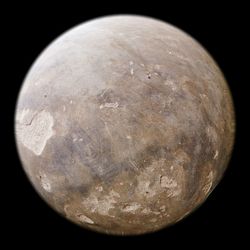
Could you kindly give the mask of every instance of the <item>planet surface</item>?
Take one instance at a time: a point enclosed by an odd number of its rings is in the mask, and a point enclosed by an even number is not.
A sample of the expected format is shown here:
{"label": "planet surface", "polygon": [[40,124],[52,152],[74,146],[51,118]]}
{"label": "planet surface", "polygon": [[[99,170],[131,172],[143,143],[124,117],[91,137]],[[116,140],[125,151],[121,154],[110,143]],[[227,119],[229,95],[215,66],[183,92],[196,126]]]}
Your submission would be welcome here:
{"label": "planet surface", "polygon": [[79,25],[66,32],[54,41],[42,52],[29,71],[21,88],[17,102],[15,117],[15,132],[18,151],[24,169],[30,181],[40,196],[56,211],[69,220],[83,227],[97,232],[120,235],[135,235],[153,232],[178,222],[202,204],[221,179],[229,161],[233,145],[235,125],[233,104],[230,91],[222,73],[213,59],[199,43],[178,28],[153,18],[131,15],[118,15],[98,18]]}

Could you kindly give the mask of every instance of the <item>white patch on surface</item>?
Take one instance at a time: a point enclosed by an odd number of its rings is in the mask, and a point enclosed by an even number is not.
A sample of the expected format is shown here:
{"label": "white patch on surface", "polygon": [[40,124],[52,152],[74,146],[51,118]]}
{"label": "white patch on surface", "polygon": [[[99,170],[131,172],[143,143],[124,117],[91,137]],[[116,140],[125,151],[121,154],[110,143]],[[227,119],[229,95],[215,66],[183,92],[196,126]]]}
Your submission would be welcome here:
{"label": "white patch on surface", "polygon": [[81,214],[77,215],[77,216],[81,222],[89,224],[94,224],[94,221],[92,220],[88,217],[82,214]]}
{"label": "white patch on surface", "polygon": [[76,141],[81,142],[83,141],[83,138],[78,138],[74,133],[72,136],[72,141],[74,142],[78,142]]}
{"label": "white patch on surface", "polygon": [[166,208],[167,207],[163,205],[163,206],[160,207],[160,211],[165,212]]}
{"label": "white patch on surface", "polygon": [[162,213],[158,211],[154,211],[149,208],[144,208],[141,212],[141,213],[145,214],[149,214],[147,215],[152,214],[158,215]]}
{"label": "white patch on surface", "polygon": [[63,112],[67,111],[66,110],[66,108],[64,104],[63,106]]}
{"label": "white patch on surface", "polygon": [[167,176],[161,176],[160,179],[160,184],[162,188],[164,188],[168,189],[168,197],[173,197],[177,196],[181,193],[181,189],[179,188],[178,184],[175,179],[170,178]]}
{"label": "white patch on surface", "polygon": [[140,204],[136,202],[132,202],[132,203],[125,205],[122,209],[123,212],[129,212],[133,213],[141,207],[141,206]]}
{"label": "white patch on surface", "polygon": [[160,169],[160,166],[164,166],[165,162],[165,159],[159,159],[161,160],[151,162],[151,165],[138,175],[137,179],[138,183],[135,191],[136,191],[137,195],[142,195],[148,197],[146,198],[151,198],[154,196],[163,192],[166,192],[167,197],[174,197],[178,196],[181,192],[181,184],[178,184],[178,178],[173,176],[174,177],[163,176],[156,173],[155,172],[156,169]]}
{"label": "white patch on surface", "polygon": [[148,214],[152,213],[152,210],[148,208],[144,208],[141,212],[144,214]]}
{"label": "white patch on surface", "polygon": [[117,108],[119,106],[118,102],[114,102],[116,103],[109,103],[101,104],[99,108],[101,109],[106,108]]}
{"label": "white patch on surface", "polygon": [[213,158],[216,159],[217,158],[219,153],[217,149],[215,152],[215,154]]}
{"label": "white patch on surface", "polygon": [[181,194],[181,190],[177,185],[177,187],[173,189],[169,189],[168,191],[168,195],[166,196],[171,197],[175,197]]}
{"label": "white patch on surface", "polygon": [[49,180],[45,174],[44,174],[40,175],[40,177],[41,185],[45,191],[50,192],[51,192],[51,185]]}
{"label": "white patch on surface", "polygon": [[43,110],[39,112],[37,111],[33,111],[29,109],[25,109],[17,115],[16,131],[17,139],[26,147],[30,150],[37,155],[41,155],[46,145],[47,141],[51,138],[54,133],[52,128],[54,123],[54,120],[51,114],[47,111]]}
{"label": "white patch on surface", "polygon": [[129,135],[127,135],[126,138],[130,140],[133,138]]}
{"label": "white patch on surface", "polygon": [[205,99],[208,98],[206,94],[199,94],[201,99]]}
{"label": "white patch on surface", "polygon": [[132,61],[129,62],[130,68],[130,74],[133,75],[134,73],[134,69],[133,68],[134,62]]}
{"label": "white patch on surface", "polygon": [[161,176],[160,181],[161,187],[166,188],[173,188],[177,187],[177,183],[176,181],[172,179],[167,176]]}
{"label": "white patch on surface", "polygon": [[206,196],[208,194],[211,189],[213,182],[214,174],[213,176],[213,171],[210,171],[206,178],[206,183],[203,188],[204,189],[202,189]]}
{"label": "white patch on surface", "polygon": [[209,125],[206,129],[206,133],[210,141],[215,145],[217,144],[218,139],[218,135],[214,127],[210,126]]}
{"label": "white patch on surface", "polygon": [[82,202],[83,205],[93,213],[95,212],[100,214],[103,215],[112,216],[109,214],[109,210],[116,207],[114,206],[117,202],[117,199],[121,197],[120,196],[119,193],[115,192],[116,191],[111,190],[108,195],[106,195],[98,197],[94,194],[93,193]]}
{"label": "white patch on surface", "polygon": [[97,191],[102,192],[103,191],[103,187],[101,186],[97,186],[96,189]]}

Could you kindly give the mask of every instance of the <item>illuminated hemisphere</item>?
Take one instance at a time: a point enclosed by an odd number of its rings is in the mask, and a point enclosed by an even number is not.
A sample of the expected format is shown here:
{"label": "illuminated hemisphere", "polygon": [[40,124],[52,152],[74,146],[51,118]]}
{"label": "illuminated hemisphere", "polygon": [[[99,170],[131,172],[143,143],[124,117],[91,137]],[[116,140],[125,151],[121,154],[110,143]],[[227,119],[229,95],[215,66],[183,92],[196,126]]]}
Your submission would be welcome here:
{"label": "illuminated hemisphere", "polygon": [[35,189],[50,206],[71,221],[91,230],[110,234],[129,235],[148,233],[161,229],[182,219],[202,203],[221,179],[230,157],[234,138],[234,113],[230,92],[221,71],[207,52],[192,38],[180,30],[166,23],[150,18],[138,16],[121,15],[99,18],[82,24],[63,34],[45,49],[32,66],[22,86],[17,103],[15,117],[15,130],[17,146],[23,167]]}

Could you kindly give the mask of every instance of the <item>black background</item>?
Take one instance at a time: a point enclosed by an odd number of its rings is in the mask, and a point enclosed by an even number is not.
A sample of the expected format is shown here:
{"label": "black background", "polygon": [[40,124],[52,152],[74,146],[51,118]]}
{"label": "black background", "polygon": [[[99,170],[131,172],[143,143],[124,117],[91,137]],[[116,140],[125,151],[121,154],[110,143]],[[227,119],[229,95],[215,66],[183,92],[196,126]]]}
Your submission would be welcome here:
{"label": "black background", "polygon": [[[115,246],[117,248],[127,247],[131,248],[136,247],[142,248],[147,246],[164,249],[171,247],[175,249],[182,245],[187,248],[198,246],[201,250],[208,246],[215,247],[219,245],[223,247],[234,244],[237,249],[241,249],[243,244],[247,243],[249,216],[248,208],[249,190],[248,172],[249,164],[247,160],[249,147],[247,143],[248,136],[249,96],[248,88],[249,80],[247,76],[249,63],[249,43],[247,42],[249,31],[247,8],[238,2],[234,4],[227,2],[221,4],[203,1],[198,4],[191,4],[190,1],[173,3],[169,1],[122,1],[118,3],[81,1],[81,4],[59,2],[53,5],[34,1],[34,4],[10,3],[1,7],[1,19],[2,61],[1,86],[2,92],[1,99],[3,103],[1,107],[2,145],[1,183],[2,189],[1,208],[5,210],[1,214],[1,225],[4,230],[1,234],[1,239],[5,239],[8,245],[17,244],[21,247],[34,249],[42,245],[49,248],[53,245],[59,248],[68,245],[74,250],[77,246],[82,249],[99,247],[103,248]],[[191,215],[176,225],[153,234],[134,237],[113,237],[87,231],[67,221],[58,215],[44,203],[34,190],[23,172],[15,147],[13,128],[13,122],[16,98],[22,82],[29,68],[38,55],[52,40],[71,27],[90,19],[109,14],[140,14],[158,18],[166,21],[184,30],[198,40],[211,54],[217,62],[224,73],[231,89],[235,104],[237,123],[237,129],[235,145],[231,161],[223,179],[205,203]]]}

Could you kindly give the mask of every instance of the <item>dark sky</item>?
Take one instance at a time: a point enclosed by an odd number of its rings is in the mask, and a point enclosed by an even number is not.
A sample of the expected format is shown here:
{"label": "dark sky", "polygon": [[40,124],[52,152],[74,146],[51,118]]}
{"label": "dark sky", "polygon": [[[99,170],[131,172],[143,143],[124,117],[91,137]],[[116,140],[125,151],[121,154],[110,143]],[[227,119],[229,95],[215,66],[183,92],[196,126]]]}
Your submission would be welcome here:
{"label": "dark sky", "polygon": [[[1,207],[7,211],[2,212],[1,226],[5,229],[0,238],[6,239],[9,245],[17,243],[21,247],[36,249],[36,246],[64,246],[68,245],[73,249],[79,249],[111,247],[134,247],[141,248],[146,247],[166,249],[177,249],[180,244],[188,248],[198,246],[201,250],[208,246],[215,247],[235,244],[239,250],[247,241],[247,236],[249,220],[248,202],[250,181],[248,180],[249,156],[249,124],[248,120],[249,112],[249,75],[246,70],[249,65],[249,45],[248,40],[249,30],[247,7],[242,5],[238,0],[234,3],[214,4],[209,1],[200,1],[199,5],[193,4],[189,1],[178,2],[170,1],[121,1],[113,2],[88,0],[76,5],[71,1],[55,4],[33,1],[33,5],[25,5],[21,2],[2,5],[1,12],[1,24],[2,56],[1,99],[3,103],[1,111],[3,115],[1,119],[3,155],[1,180],[3,196],[1,200]],[[36,57],[52,40],[71,27],[92,18],[109,14],[140,14],[158,18],[166,21],[182,29],[193,36],[207,49],[217,62],[224,73],[231,89],[235,105],[237,122],[237,130],[234,151],[227,171],[223,179],[204,204],[190,216],[178,224],[154,234],[137,237],[110,237],[86,231],[68,222],[59,216],[44,203],[36,193],[27,179],[22,169],[16,153],[13,130],[13,122],[16,98],[24,77]]]}

